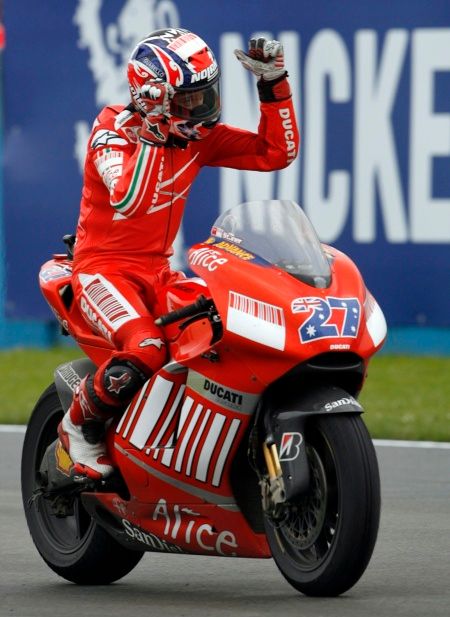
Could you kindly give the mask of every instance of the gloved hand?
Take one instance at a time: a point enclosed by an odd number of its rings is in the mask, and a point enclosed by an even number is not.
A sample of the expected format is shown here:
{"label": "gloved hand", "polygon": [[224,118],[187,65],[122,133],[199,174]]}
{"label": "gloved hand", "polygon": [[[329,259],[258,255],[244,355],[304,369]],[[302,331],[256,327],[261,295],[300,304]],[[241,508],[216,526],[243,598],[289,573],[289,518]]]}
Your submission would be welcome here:
{"label": "gloved hand", "polygon": [[246,69],[252,71],[260,80],[261,76],[266,81],[274,80],[285,75],[284,56],[283,46],[279,41],[262,38],[249,40],[249,47],[247,53],[241,50],[235,50],[234,52],[237,58]]}
{"label": "gloved hand", "polygon": [[175,93],[174,89],[170,84],[159,79],[155,79],[150,81],[141,88],[140,107],[142,111],[145,115],[139,137],[142,142],[152,145],[164,145],[168,139],[170,124],[170,103]]}
{"label": "gloved hand", "polygon": [[234,51],[236,57],[246,69],[250,71],[258,77],[257,85],[260,101],[265,102],[281,101],[290,98],[291,94],[289,83],[286,78],[288,74],[285,68],[283,46],[279,41],[262,38],[249,40],[249,47],[247,53],[240,50]]}

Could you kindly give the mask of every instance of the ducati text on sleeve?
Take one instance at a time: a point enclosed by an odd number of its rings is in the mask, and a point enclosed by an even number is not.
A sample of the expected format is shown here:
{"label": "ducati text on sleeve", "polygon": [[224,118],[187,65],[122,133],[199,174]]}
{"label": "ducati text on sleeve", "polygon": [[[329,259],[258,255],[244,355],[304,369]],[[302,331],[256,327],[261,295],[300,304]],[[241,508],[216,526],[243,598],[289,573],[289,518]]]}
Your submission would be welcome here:
{"label": "ducati text on sleeve", "polygon": [[295,135],[293,130],[293,126],[290,109],[288,108],[284,108],[279,110],[279,114],[282,120],[282,125],[284,129],[284,136],[286,144],[287,152],[288,164],[294,161],[297,155],[295,140]]}

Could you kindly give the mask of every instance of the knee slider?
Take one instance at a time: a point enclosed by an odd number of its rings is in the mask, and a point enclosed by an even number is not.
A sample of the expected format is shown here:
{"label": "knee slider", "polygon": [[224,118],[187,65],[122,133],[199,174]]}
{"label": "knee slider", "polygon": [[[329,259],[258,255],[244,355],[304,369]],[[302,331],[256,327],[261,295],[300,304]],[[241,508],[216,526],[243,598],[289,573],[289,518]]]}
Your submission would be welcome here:
{"label": "knee slider", "polygon": [[148,379],[148,376],[134,364],[128,360],[114,359],[106,368],[103,375],[103,384],[106,392],[113,398],[122,403],[128,403]]}

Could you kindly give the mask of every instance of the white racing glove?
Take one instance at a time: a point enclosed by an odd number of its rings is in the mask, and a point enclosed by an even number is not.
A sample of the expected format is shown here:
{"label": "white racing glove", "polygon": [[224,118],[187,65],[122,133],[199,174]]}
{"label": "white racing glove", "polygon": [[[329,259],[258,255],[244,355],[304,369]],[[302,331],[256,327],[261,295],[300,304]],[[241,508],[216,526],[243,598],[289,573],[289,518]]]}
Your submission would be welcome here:
{"label": "white racing glove", "polygon": [[289,85],[286,79],[287,75],[284,62],[284,53],[282,44],[276,40],[268,40],[264,38],[250,39],[247,52],[240,50],[235,50],[234,53],[236,57],[246,69],[252,72],[258,79],[257,84],[259,95],[261,102],[268,102],[287,99],[291,94]]}
{"label": "white racing glove", "polygon": [[284,62],[284,53],[282,44],[276,40],[269,40],[262,38],[249,40],[249,47],[247,53],[240,50],[235,50],[234,52],[237,58],[245,68],[255,74],[258,78],[262,78],[267,81],[274,80],[286,74]]}
{"label": "white racing glove", "polygon": [[170,104],[175,92],[173,87],[168,83],[158,79],[150,81],[142,86],[139,104],[141,110],[145,115],[140,133],[140,140],[151,145],[164,145],[168,139],[170,124]]}

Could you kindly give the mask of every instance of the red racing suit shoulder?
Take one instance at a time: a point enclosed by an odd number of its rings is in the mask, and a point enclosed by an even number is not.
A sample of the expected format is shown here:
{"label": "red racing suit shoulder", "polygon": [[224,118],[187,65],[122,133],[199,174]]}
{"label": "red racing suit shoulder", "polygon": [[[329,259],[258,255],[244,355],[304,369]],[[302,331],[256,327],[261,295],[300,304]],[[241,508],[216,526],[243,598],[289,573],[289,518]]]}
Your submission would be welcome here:
{"label": "red racing suit shoulder", "polygon": [[142,121],[138,112],[124,106],[108,106],[99,113],[93,125],[87,151],[75,256],[75,263],[90,260],[123,258],[141,260],[150,255],[165,256],[172,254],[172,245],[182,220],[185,204],[193,181],[203,166],[220,166],[246,170],[271,171],[284,168],[296,158],[299,145],[299,135],[291,98],[281,101],[261,103],[258,131],[253,132],[222,124],[216,125],[204,140],[186,142],[184,149],[173,144],[167,147],[153,146],[138,140]]}

